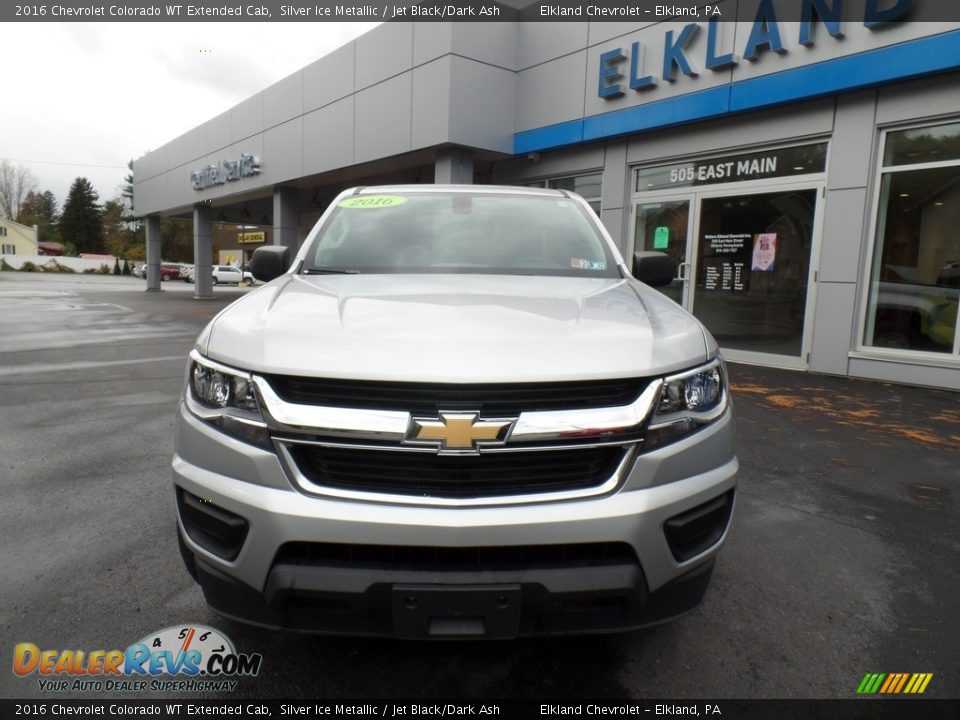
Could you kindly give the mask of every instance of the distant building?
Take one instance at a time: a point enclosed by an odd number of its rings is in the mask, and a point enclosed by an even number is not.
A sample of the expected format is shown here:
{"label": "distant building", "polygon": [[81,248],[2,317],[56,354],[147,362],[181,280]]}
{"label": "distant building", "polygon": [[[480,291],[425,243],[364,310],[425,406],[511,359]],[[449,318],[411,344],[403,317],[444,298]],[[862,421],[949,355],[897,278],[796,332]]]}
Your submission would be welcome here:
{"label": "distant building", "polygon": [[17,255],[30,256],[38,254],[38,231],[37,226],[27,226],[8,219],[0,219],[0,255]]}
{"label": "distant building", "polygon": [[65,248],[61,243],[40,241],[37,243],[38,247],[37,254],[45,256],[63,256],[65,253]]}

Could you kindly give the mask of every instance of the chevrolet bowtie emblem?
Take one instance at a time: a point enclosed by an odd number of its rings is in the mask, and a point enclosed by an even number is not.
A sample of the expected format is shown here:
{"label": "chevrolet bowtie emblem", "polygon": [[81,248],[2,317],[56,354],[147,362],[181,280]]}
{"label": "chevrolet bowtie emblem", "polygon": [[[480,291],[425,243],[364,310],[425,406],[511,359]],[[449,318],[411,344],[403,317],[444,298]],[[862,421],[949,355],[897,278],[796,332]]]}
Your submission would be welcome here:
{"label": "chevrolet bowtie emblem", "polygon": [[408,443],[437,444],[441,450],[474,450],[483,444],[496,444],[503,441],[513,423],[513,420],[480,420],[478,413],[465,413],[439,412],[439,419],[414,418],[408,436]]}

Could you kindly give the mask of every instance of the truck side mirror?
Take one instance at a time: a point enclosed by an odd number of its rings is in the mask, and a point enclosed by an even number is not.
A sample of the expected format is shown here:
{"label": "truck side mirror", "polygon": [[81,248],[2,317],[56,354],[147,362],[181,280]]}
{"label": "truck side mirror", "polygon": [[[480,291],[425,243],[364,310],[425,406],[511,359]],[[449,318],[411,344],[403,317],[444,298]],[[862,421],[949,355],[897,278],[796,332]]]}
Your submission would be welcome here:
{"label": "truck side mirror", "polygon": [[675,261],[664,253],[653,251],[639,251],[634,253],[633,276],[642,282],[653,287],[661,287],[669,285],[676,276],[677,267]]}
{"label": "truck side mirror", "polygon": [[284,246],[265,246],[256,249],[250,259],[249,270],[256,279],[262,282],[268,282],[285,273],[290,265],[290,253],[288,248]]}

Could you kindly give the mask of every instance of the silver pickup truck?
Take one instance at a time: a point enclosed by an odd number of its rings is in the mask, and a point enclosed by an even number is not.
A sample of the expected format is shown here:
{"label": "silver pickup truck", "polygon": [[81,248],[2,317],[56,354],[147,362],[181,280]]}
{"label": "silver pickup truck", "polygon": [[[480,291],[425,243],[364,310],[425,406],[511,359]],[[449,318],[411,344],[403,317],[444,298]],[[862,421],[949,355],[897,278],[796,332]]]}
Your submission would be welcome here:
{"label": "silver pickup truck", "polygon": [[703,597],[733,513],[737,469],[726,369],[715,341],[697,321],[650,286],[670,283],[674,266],[663,254],[637,253],[631,272],[589,205],[570,192],[509,187],[420,185],[350,189],[336,198],[292,259],[284,247],[263,247],[252,257],[252,273],[266,284],[225,308],[202,332],[189,359],[172,463],[181,553],[211,606],[221,614],[258,625],[314,632],[429,638],[494,638],[620,630],[657,623],[691,612]]}

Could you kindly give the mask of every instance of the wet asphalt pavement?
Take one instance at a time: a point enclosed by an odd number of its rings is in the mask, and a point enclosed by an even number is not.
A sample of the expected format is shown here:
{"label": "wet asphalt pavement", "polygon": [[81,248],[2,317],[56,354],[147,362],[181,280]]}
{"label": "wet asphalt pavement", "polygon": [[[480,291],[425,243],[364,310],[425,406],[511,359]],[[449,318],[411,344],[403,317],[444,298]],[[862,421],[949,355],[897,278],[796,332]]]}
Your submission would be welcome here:
{"label": "wet asphalt pavement", "polygon": [[0,651],[0,698],[43,697],[35,676],[23,680],[10,671],[14,643],[30,641],[43,648],[122,649],[153,631],[183,623],[207,624],[222,629],[242,651],[263,653],[260,677],[242,681],[233,697],[266,698],[772,698],[851,698],[865,672],[933,672],[929,697],[960,697],[960,394],[731,364],[741,466],[737,514],[704,603],[693,615],[668,625],[621,635],[511,642],[434,644],[302,636],[265,631],[220,618],[205,605],[201,592],[182,568],[175,541],[174,503],[169,474],[174,415],[188,351],[205,322],[243,290],[220,287],[212,301],[193,301],[190,286],[167,282],[162,293],[143,293],[144,282],[125,278],[1,273],[0,278]]}

